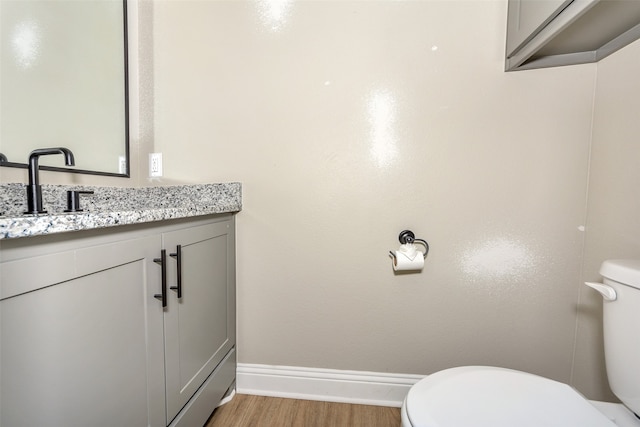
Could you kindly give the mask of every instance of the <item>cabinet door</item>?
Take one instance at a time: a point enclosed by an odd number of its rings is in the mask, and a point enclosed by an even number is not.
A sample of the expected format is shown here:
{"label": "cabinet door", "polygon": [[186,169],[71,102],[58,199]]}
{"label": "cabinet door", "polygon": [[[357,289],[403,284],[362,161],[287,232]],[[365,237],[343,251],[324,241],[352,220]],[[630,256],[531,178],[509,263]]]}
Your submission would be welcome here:
{"label": "cabinet door", "polygon": [[508,4],[506,57],[509,57],[524,43],[532,37],[568,5],[572,0],[509,0]]}
{"label": "cabinet door", "polygon": [[[167,418],[170,422],[189,400],[235,344],[235,315],[234,234],[233,219],[163,234],[163,246],[169,254],[176,254],[180,244],[181,284],[182,297],[178,298],[177,289],[170,292],[168,306],[165,310],[165,345],[167,400]],[[172,287],[177,286],[178,260],[171,256],[168,269],[169,283]]]}
{"label": "cabinet door", "polygon": [[1,339],[0,360],[0,425],[4,427],[37,426],[93,427],[98,426],[165,426],[162,327],[162,307],[153,296],[160,288],[160,269],[152,260],[159,252],[160,236],[96,246],[8,262],[1,264],[1,286],[5,291],[0,305]]}

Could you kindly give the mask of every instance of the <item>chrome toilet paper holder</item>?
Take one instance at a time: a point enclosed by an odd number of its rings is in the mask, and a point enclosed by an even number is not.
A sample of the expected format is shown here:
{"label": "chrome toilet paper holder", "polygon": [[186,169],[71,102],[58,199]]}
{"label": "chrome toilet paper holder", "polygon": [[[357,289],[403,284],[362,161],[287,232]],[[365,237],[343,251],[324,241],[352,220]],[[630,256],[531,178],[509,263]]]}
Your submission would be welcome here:
{"label": "chrome toilet paper holder", "polygon": [[[420,244],[424,246],[425,250],[423,254],[425,260],[429,251],[429,245],[427,241],[423,239],[416,238],[414,233],[410,230],[403,230],[399,235],[399,240],[401,244],[411,244],[416,243]],[[390,251],[391,256],[395,259],[396,255],[393,251]]]}

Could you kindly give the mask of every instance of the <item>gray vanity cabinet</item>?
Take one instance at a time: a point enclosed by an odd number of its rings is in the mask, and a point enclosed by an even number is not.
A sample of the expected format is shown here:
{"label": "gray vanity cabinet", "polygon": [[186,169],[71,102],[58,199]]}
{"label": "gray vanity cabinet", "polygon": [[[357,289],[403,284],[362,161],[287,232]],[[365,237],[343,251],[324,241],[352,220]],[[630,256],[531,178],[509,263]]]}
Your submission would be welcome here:
{"label": "gray vanity cabinet", "polygon": [[207,378],[235,345],[235,280],[233,223],[225,221],[162,234],[163,245],[168,255],[167,276],[171,289],[164,314],[166,380],[167,398],[167,419],[172,420],[197,391]]}
{"label": "gray vanity cabinet", "polygon": [[[162,366],[162,311],[153,296],[160,279],[159,270],[153,261],[160,243],[160,236],[148,236],[124,241],[93,245],[94,239],[79,239],[77,248],[72,248],[62,239],[45,237],[2,243],[2,256],[15,258],[0,264],[0,339],[0,423],[1,427],[36,426],[135,426],[162,425],[164,421]],[[29,244],[41,245],[31,254]]]}
{"label": "gray vanity cabinet", "polygon": [[[201,427],[235,379],[235,280],[234,217],[230,215],[213,215],[199,219],[167,221],[150,224],[0,241],[0,427],[41,426],[93,426],[176,426]],[[162,249],[166,250],[167,305],[163,308],[158,296],[161,292],[162,268],[157,262]],[[177,260],[170,257],[181,246],[182,295],[171,289],[177,281]]]}

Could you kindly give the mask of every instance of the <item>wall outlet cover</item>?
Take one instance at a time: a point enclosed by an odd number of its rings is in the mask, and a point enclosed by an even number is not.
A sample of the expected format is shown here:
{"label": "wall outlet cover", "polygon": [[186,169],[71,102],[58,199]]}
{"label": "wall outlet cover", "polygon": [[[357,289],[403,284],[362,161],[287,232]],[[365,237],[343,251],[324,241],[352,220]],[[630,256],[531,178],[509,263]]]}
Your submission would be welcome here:
{"label": "wall outlet cover", "polygon": [[162,153],[149,153],[149,177],[162,177],[163,173],[162,162]]}

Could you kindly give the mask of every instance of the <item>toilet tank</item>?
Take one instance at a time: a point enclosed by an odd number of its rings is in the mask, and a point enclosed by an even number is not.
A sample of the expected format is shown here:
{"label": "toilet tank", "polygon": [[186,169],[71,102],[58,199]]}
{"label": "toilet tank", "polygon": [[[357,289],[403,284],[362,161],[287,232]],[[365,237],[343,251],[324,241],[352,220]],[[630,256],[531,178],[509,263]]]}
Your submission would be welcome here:
{"label": "toilet tank", "polygon": [[640,414],[640,260],[607,260],[601,265],[600,273],[603,277],[603,282],[615,290],[616,295],[614,300],[603,300],[603,321],[605,354],[606,366],[609,384],[615,395],[630,409],[636,414]]}

